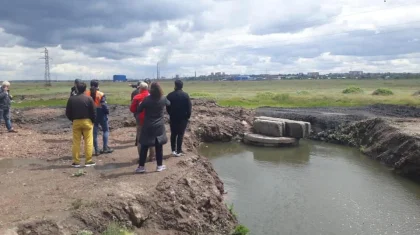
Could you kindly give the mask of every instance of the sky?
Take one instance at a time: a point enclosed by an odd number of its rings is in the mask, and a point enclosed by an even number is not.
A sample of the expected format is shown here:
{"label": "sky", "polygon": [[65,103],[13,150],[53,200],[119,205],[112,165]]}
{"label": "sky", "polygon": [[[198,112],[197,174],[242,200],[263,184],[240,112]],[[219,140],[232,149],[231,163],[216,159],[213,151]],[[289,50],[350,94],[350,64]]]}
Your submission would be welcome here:
{"label": "sky", "polygon": [[231,74],[279,74],[316,72],[325,73],[347,72],[351,70],[361,70],[367,72],[420,72],[420,0],[307,0],[185,0],[181,1],[167,0],[140,1],[136,0],[100,0],[96,1],[74,0],[0,0],[1,5],[0,12],[0,80],[36,80],[44,78],[44,63],[42,59],[44,47],[48,48],[51,59],[50,63],[51,79],[110,79],[115,74],[124,74],[131,79],[156,78],[156,63],[160,63],[160,75],[170,78],[178,74],[182,76],[207,75],[213,72],[223,72]]}

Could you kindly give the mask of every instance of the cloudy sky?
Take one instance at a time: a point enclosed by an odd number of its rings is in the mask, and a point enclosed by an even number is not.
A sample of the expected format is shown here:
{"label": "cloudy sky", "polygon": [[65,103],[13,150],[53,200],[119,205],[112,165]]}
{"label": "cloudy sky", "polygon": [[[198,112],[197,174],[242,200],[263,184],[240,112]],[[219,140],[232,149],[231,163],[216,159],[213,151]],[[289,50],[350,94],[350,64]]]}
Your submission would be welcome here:
{"label": "cloudy sky", "polygon": [[288,73],[317,71],[324,73],[357,70],[372,72],[420,72],[420,0],[313,0],[185,0],[181,1],[169,0],[140,1],[136,0],[100,0],[96,1],[78,0],[0,0],[0,77],[10,79],[43,79],[44,65],[40,58],[44,47],[48,47],[51,58],[51,79],[74,79],[109,78],[114,74],[125,74],[131,78],[156,77],[156,62],[161,62],[161,76],[171,77],[178,73],[182,76],[208,74],[219,71],[242,74],[261,73]]}

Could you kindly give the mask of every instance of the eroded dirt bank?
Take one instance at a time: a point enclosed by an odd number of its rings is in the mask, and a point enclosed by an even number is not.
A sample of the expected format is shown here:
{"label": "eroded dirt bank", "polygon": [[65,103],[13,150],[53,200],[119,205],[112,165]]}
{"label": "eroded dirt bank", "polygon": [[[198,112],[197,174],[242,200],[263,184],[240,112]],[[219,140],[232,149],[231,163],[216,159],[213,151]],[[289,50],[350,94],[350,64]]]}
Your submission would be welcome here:
{"label": "eroded dirt bank", "polygon": [[0,234],[51,234],[75,234],[82,230],[89,230],[97,234],[102,233],[110,222],[115,221],[134,229],[137,234],[229,234],[237,223],[223,201],[224,186],[208,159],[196,155],[195,148],[202,141],[230,141],[240,137],[249,127],[248,121],[252,120],[253,112],[237,108],[221,108],[211,101],[194,100],[193,115],[186,136],[187,156],[180,158],[169,157],[170,150],[167,144],[164,149],[165,159],[168,170],[160,173],[154,173],[155,163],[148,163],[146,167],[149,173],[142,175],[133,174],[138,156],[134,146],[135,130],[134,120],[127,107],[113,105],[110,120],[111,131],[110,144],[117,150],[112,154],[95,157],[98,166],[83,169],[84,175],[77,177],[73,176],[78,170],[70,168],[71,160],[71,124],[65,119],[63,108],[49,108],[17,110],[13,114],[13,120],[20,133],[10,134],[1,128],[2,143],[0,155],[0,206],[1,210],[0,223]]}
{"label": "eroded dirt bank", "polygon": [[312,139],[353,146],[358,148],[364,153],[374,159],[378,160],[390,167],[398,173],[420,182],[420,109],[413,107],[390,105],[374,105],[372,106],[357,108],[323,108],[301,109],[282,109],[265,107],[256,110],[256,115],[260,115],[285,118],[311,122],[313,131],[311,135]]}

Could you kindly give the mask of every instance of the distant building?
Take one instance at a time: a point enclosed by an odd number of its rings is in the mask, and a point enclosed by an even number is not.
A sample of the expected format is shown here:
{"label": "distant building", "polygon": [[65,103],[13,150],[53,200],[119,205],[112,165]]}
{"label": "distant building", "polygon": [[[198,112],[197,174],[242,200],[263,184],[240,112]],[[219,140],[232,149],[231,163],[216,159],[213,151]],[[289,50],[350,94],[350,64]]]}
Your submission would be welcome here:
{"label": "distant building", "polygon": [[219,77],[223,74],[221,72],[217,72],[216,71],[215,76]]}
{"label": "distant building", "polygon": [[238,75],[240,76],[236,76],[235,75],[234,80],[238,81],[245,80],[250,80],[250,76]]}
{"label": "distant building", "polygon": [[319,72],[309,72],[307,75],[310,77],[314,78],[319,77],[320,73],[319,75]]}
{"label": "distant building", "polygon": [[126,75],[113,75],[113,82],[126,82],[127,80],[127,79]]}
{"label": "distant building", "polygon": [[214,73],[212,71],[211,76],[214,76]]}
{"label": "distant building", "polygon": [[363,71],[349,71],[349,75],[352,76],[362,76],[363,75]]}

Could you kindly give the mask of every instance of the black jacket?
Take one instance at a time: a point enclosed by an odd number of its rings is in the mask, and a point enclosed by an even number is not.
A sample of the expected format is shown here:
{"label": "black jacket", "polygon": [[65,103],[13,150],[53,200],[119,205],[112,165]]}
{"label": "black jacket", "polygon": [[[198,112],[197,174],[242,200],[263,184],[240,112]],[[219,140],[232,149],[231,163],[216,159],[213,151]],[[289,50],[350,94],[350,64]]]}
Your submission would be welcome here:
{"label": "black jacket", "polygon": [[72,96],[69,98],[67,103],[66,110],[66,115],[69,120],[73,121],[79,119],[89,119],[94,123],[95,123],[96,117],[96,110],[93,99],[91,97],[84,94],[77,94],[79,95]]}
{"label": "black jacket", "polygon": [[139,113],[145,110],[145,117],[140,136],[139,141],[140,144],[143,145],[151,146],[155,145],[155,140],[157,139],[159,144],[163,145],[167,143],[168,139],[167,140],[164,118],[164,114],[165,106],[169,106],[170,102],[164,97],[158,100],[153,99],[151,96],[147,96],[141,103],[137,108],[137,112]]}
{"label": "black jacket", "polygon": [[131,94],[131,101],[133,101],[133,99],[136,95],[140,93],[140,90],[138,89],[137,89],[133,90],[133,92]]}
{"label": "black jacket", "polygon": [[7,92],[0,87],[0,109],[9,109],[11,104],[11,98],[10,93]]}
{"label": "black jacket", "polygon": [[170,101],[171,105],[166,108],[169,115],[171,121],[176,121],[187,120],[191,117],[192,107],[191,101],[189,95],[185,92],[182,90],[176,90],[168,94],[167,99]]}
{"label": "black jacket", "polygon": [[74,85],[71,89],[70,97],[73,96],[77,95],[77,91],[75,86]]}

